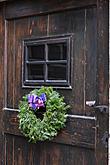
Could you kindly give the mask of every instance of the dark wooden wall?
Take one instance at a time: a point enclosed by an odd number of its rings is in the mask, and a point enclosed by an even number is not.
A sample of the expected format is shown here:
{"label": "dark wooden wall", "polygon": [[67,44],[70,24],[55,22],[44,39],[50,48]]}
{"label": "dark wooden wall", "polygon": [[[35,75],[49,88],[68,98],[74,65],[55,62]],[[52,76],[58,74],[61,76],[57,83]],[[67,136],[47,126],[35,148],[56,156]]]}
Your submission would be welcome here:
{"label": "dark wooden wall", "polygon": [[[85,101],[88,100],[96,100],[97,104],[101,104],[108,105],[108,28],[107,30],[108,22],[108,0],[92,0],[90,1],[86,0],[82,1],[78,0],[50,1],[41,0],[39,1],[20,1],[1,3],[0,12],[0,117],[0,130],[4,130],[0,134],[0,150],[1,152],[0,161],[2,165],[8,164],[9,165],[15,164],[16,165],[68,165],[107,165],[107,149],[103,143],[102,140],[104,134],[108,129],[108,114],[97,112],[92,108],[86,106]],[[72,32],[73,36],[73,53],[71,59],[72,63],[71,90],[58,90],[65,98],[66,102],[70,104],[72,108],[68,113],[74,115],[73,119],[69,119],[67,126],[53,142],[39,142],[36,144],[29,144],[25,138],[21,136],[20,132],[18,129],[18,122],[17,115],[18,103],[24,93],[28,93],[31,89],[22,89],[22,40],[25,38],[29,38],[56,35],[67,34]]]}
{"label": "dark wooden wall", "polygon": [[3,51],[4,43],[4,27],[3,12],[3,7],[4,6],[0,5],[0,164],[4,163],[3,162],[3,153],[4,147],[3,142],[4,144],[3,140],[4,141],[2,129],[3,127],[3,119],[2,121],[3,112],[2,114],[3,110],[4,96],[3,88],[4,90],[4,84],[3,73],[4,67],[3,62],[4,64],[3,56],[4,52],[3,54],[4,50]]}

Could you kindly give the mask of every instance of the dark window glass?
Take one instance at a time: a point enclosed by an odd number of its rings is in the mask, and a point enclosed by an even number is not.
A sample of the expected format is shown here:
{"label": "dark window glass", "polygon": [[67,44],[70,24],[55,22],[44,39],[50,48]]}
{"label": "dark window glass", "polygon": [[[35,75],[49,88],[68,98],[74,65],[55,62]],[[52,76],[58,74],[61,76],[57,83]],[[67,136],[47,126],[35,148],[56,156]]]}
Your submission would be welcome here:
{"label": "dark window glass", "polygon": [[45,49],[45,46],[43,45],[31,45],[33,46],[28,46],[28,60],[44,60],[44,59],[45,51],[44,53]]}
{"label": "dark window glass", "polygon": [[36,65],[32,64],[28,64],[27,66],[28,72],[28,80],[44,80],[44,65],[42,64],[34,64]]}
{"label": "dark window glass", "polygon": [[66,64],[48,64],[48,80],[66,80]]}
{"label": "dark window glass", "polygon": [[67,58],[67,43],[56,43],[52,44],[48,44],[48,60],[66,60]]}

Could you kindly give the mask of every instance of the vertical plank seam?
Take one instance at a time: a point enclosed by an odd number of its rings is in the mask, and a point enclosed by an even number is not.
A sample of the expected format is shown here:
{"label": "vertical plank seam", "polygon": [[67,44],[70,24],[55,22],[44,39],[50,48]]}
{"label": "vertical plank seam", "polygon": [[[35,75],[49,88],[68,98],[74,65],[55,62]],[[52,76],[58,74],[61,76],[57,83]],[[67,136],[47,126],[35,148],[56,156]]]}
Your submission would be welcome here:
{"label": "vertical plank seam", "polygon": [[9,21],[5,20],[5,34],[4,38],[5,36],[4,43],[4,107],[7,107],[7,26],[8,22]]}
{"label": "vertical plank seam", "polygon": [[13,156],[12,161],[12,165],[16,164],[13,162],[15,162],[15,158],[14,149],[14,145],[15,141],[13,136],[13,154],[12,152]]}
{"label": "vertical plank seam", "polygon": [[6,135],[4,138],[5,143],[4,150],[5,148],[4,155],[5,153],[4,157],[5,161],[4,159],[4,165],[6,165]]}
{"label": "vertical plank seam", "polygon": [[86,85],[85,87],[86,83],[86,32],[87,28],[86,25],[87,21],[86,23],[87,15],[87,11],[85,8],[85,16],[84,14],[85,20],[84,18],[85,22],[84,24],[85,24],[84,28],[85,26],[84,33],[84,65],[83,63],[84,67],[84,74],[83,72],[84,80],[84,85],[83,83],[84,87],[83,85],[84,95],[84,104],[83,102],[84,106],[83,104],[84,108],[84,113],[86,113],[85,110],[85,105],[86,99],[85,101],[86,95]]}
{"label": "vertical plank seam", "polygon": [[50,17],[48,13],[47,24],[47,36],[49,36],[49,23],[50,19],[49,21]]}
{"label": "vertical plank seam", "polygon": [[13,34],[14,32],[13,36],[14,34],[13,39],[13,107],[14,109],[15,101],[15,19],[13,25],[14,30]]}

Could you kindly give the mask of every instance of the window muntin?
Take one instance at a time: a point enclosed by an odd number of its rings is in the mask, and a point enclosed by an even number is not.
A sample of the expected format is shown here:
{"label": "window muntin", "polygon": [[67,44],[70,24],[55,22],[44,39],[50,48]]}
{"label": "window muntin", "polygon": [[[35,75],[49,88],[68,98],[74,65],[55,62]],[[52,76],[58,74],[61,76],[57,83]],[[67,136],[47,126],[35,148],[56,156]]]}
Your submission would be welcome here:
{"label": "window muntin", "polygon": [[42,39],[32,40],[25,40],[24,43],[24,52],[23,57],[24,55],[23,70],[23,87],[27,87],[31,88],[43,85],[49,85],[57,87],[69,87],[70,85],[70,47],[71,40],[70,36],[66,36],[68,37],[61,37],[53,38],[55,37]]}

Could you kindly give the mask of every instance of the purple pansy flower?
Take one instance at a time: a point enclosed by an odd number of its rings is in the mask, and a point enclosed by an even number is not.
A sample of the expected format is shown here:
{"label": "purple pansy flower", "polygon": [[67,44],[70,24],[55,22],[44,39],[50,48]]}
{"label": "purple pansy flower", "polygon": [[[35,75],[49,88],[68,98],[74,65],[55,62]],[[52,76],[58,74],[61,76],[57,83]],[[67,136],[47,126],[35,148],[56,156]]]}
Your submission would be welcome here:
{"label": "purple pansy flower", "polygon": [[34,110],[45,107],[46,97],[45,93],[43,93],[39,96],[38,96],[34,94],[29,94],[27,98],[28,98],[28,101],[29,107],[33,109]]}

